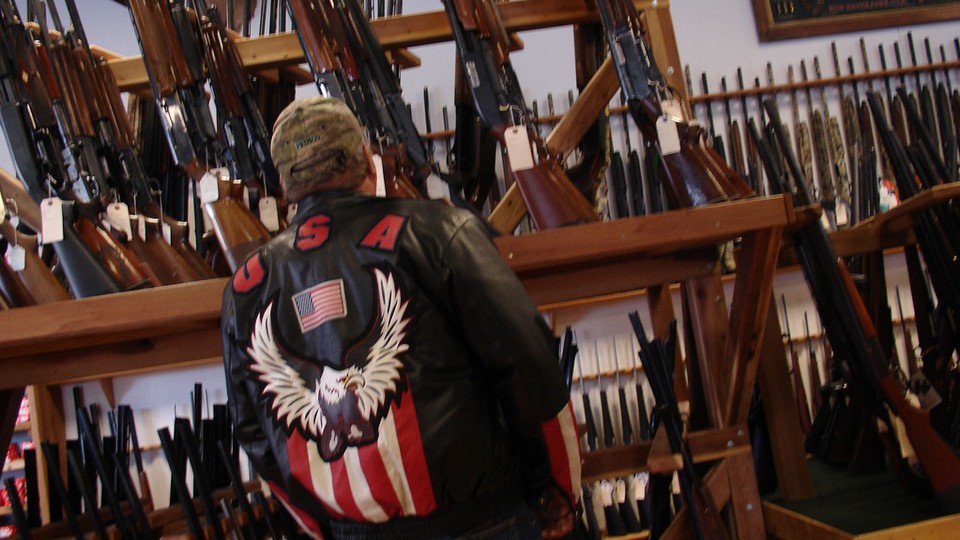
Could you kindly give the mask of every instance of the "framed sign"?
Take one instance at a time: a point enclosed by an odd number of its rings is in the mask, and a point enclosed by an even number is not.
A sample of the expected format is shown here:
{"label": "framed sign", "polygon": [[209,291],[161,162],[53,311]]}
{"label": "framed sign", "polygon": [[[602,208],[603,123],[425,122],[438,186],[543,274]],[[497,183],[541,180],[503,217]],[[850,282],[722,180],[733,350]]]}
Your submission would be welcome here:
{"label": "framed sign", "polygon": [[853,32],[862,30],[898,26],[906,26],[937,21],[960,20],[960,0],[753,0],[760,41],[769,41],[829,34]]}

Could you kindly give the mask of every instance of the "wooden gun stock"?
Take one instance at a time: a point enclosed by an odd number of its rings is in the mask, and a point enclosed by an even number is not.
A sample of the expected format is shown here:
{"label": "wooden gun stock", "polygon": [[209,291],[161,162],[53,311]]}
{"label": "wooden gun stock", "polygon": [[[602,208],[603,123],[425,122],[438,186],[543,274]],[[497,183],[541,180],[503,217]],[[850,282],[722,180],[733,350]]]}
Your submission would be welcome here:
{"label": "wooden gun stock", "polygon": [[176,90],[176,86],[180,81],[176,74],[183,71],[184,66],[175,67],[174,63],[176,58],[183,56],[179,41],[171,38],[172,24],[169,19],[169,15],[160,3],[153,0],[130,0],[128,3],[135,28],[144,52],[144,58],[154,91],[163,96],[172,95]]}

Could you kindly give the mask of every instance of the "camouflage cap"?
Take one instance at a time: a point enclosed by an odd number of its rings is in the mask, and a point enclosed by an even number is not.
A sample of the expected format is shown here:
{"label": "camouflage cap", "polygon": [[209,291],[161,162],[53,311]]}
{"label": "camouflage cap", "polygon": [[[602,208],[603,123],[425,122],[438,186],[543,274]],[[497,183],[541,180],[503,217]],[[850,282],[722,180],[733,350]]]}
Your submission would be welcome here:
{"label": "camouflage cap", "polygon": [[363,179],[340,174],[346,170],[346,165],[363,157],[363,131],[355,115],[343,101],[333,98],[316,96],[296,100],[289,104],[280,114],[275,122],[270,147],[271,155],[282,179],[288,200],[295,201],[310,192],[329,189],[355,187]]}

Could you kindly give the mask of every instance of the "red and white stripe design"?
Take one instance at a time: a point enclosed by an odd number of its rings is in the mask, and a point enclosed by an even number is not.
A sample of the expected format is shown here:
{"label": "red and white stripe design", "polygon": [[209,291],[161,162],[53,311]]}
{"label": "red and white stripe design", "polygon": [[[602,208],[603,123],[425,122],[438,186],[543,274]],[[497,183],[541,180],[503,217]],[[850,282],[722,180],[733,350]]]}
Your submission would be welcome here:
{"label": "red and white stripe design", "polygon": [[568,402],[567,406],[562,409],[556,417],[541,424],[550,457],[552,474],[559,487],[575,501],[579,500],[581,489],[581,459],[576,421],[574,416],[572,402]]}
{"label": "red and white stripe design", "polygon": [[295,430],[288,439],[288,453],[292,473],[298,481],[314,493],[334,519],[347,519],[364,522],[383,522],[395,516],[425,515],[437,509],[431,484],[411,395],[408,390],[401,397],[402,408],[392,403],[389,412],[380,423],[377,441],[373,444],[348,448],[340,459],[329,463],[321,460],[316,441],[307,441]]}

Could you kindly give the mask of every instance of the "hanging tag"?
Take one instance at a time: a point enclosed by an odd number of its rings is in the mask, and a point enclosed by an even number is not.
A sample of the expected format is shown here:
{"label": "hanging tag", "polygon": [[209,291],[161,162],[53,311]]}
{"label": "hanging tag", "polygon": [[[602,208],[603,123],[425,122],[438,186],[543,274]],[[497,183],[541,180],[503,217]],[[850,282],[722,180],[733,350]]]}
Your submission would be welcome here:
{"label": "hanging tag", "polygon": [[505,130],[504,137],[507,153],[512,171],[518,172],[534,168],[533,155],[526,129],[524,126],[513,126]]}
{"label": "hanging tag", "polygon": [[428,195],[430,199],[450,199],[450,192],[449,185],[445,182],[436,174],[431,173],[426,180],[426,186]]}
{"label": "hanging tag", "polygon": [[20,221],[20,220],[19,216],[15,214],[11,216],[10,216],[8,221],[15,230],[19,225]]}
{"label": "hanging tag", "polygon": [[146,226],[144,216],[141,216],[137,223],[137,233],[142,241],[146,241]]}
{"label": "hanging tag", "polygon": [[25,249],[20,244],[8,244],[8,248],[6,254],[6,259],[9,266],[14,272],[19,272],[25,270]]}
{"label": "hanging tag", "polygon": [[111,228],[122,230],[128,239],[132,239],[132,229],[128,206],[124,203],[120,202],[116,202],[109,205],[106,212],[107,220]]}
{"label": "hanging tag", "polygon": [[603,506],[606,507],[613,505],[613,485],[607,480],[602,480],[600,484],[600,499]]}
{"label": "hanging tag", "polygon": [[376,174],[376,184],[375,195],[378,197],[386,197],[386,191],[383,167],[382,157],[376,153],[372,156]]}
{"label": "hanging tag", "polygon": [[172,234],[170,225],[166,223],[161,221],[161,235],[164,240],[168,245],[171,244],[171,240]]}
{"label": "hanging tag", "polygon": [[623,479],[619,479],[616,481],[615,492],[615,499],[618,504],[623,504],[626,500],[626,494],[627,490],[626,487],[626,483]]}
{"label": "hanging tag", "polygon": [[211,171],[209,171],[200,179],[198,189],[201,202],[205,204],[216,202],[219,198],[218,176]]}
{"label": "hanging tag", "polygon": [[678,473],[674,472],[672,477],[671,486],[671,493],[678,496],[681,492]]}
{"label": "hanging tag", "polygon": [[682,121],[684,117],[682,107],[678,100],[669,99],[661,101],[661,105],[662,115],[667,117],[676,122]]}
{"label": "hanging tag", "polygon": [[298,210],[298,203],[291,203],[287,205],[287,210],[286,223],[292,223],[292,222],[296,215]]}
{"label": "hanging tag", "polygon": [[656,122],[658,137],[663,155],[666,156],[680,152],[680,146],[679,135],[676,122],[666,116],[660,116]]}
{"label": "hanging tag", "polygon": [[280,230],[280,225],[278,213],[278,207],[276,199],[270,195],[262,198],[258,201],[258,206],[260,219],[265,228],[270,232],[276,232]]}
{"label": "hanging tag", "polygon": [[57,197],[42,199],[40,206],[41,208],[41,227],[44,241],[47,245],[62,241],[64,236],[63,227],[62,201]]}
{"label": "hanging tag", "polygon": [[649,472],[645,471],[634,475],[635,482],[634,485],[634,496],[635,500],[641,501],[645,500],[647,492],[647,488],[649,481]]}

